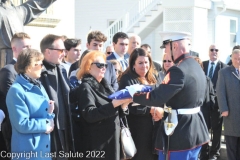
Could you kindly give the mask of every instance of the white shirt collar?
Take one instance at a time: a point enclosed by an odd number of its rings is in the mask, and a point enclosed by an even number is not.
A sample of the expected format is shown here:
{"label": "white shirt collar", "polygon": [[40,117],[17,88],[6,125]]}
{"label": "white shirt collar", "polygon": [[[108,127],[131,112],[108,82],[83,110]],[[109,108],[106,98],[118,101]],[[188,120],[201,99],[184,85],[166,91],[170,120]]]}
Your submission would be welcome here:
{"label": "white shirt collar", "polygon": [[120,57],[117,53],[113,52],[113,53],[116,58],[116,60],[124,60],[124,56],[122,57]]}

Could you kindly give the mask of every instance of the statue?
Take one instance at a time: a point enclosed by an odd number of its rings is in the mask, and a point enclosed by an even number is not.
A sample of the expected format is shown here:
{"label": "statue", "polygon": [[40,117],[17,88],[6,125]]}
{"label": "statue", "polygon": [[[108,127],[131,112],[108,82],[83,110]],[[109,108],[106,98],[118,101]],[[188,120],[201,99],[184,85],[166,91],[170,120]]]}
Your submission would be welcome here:
{"label": "statue", "polygon": [[29,23],[35,19],[49,7],[55,0],[29,0],[26,2],[18,6],[14,6],[14,5],[11,0],[0,0],[0,68],[1,68],[5,65],[11,62],[13,55],[11,47],[11,39],[13,35],[17,32],[23,32],[23,26]]}

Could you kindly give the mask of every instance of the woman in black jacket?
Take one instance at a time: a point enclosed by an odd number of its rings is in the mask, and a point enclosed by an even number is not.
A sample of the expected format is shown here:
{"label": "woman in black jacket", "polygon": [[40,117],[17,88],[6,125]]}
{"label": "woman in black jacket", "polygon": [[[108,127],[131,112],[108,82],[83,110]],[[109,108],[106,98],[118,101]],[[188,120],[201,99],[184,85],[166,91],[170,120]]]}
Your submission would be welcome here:
{"label": "woman in black jacket", "polygon": [[83,58],[80,67],[81,68],[77,74],[77,78],[82,81],[79,87],[77,92],[78,100],[78,110],[80,114],[80,120],[78,123],[81,129],[79,135],[80,140],[81,144],[79,146],[81,147],[76,150],[83,153],[84,157],[79,159],[97,159],[116,160],[120,160],[120,146],[119,142],[120,134],[120,130],[119,115],[123,116],[128,113],[127,105],[132,99],[116,100],[111,100],[107,97],[114,92],[114,91],[104,78],[104,74],[107,66],[106,61],[106,57],[104,53],[97,51],[92,51]]}
{"label": "woman in black jacket", "polygon": [[[155,107],[151,106],[142,106],[144,105],[133,106],[133,104],[129,104],[129,116],[127,116],[128,124],[135,144],[137,149],[137,153],[133,158],[133,160],[157,160],[158,157],[152,153],[153,149],[153,135],[154,123],[155,123],[153,119]],[[129,85],[138,84],[150,85],[154,88],[159,84],[158,80],[157,75],[154,74],[153,64],[150,55],[146,53],[143,49],[137,47],[131,54],[129,61],[129,66],[120,79],[119,85],[119,89],[122,89]]]}

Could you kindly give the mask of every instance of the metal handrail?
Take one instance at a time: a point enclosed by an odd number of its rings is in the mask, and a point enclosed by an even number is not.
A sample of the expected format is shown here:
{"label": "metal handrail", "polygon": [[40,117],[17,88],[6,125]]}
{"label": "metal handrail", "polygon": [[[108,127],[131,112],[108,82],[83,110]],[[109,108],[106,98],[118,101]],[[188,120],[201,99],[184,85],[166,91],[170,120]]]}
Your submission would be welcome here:
{"label": "metal handrail", "polygon": [[151,11],[151,9],[159,3],[161,3],[161,0],[139,0],[136,4],[127,11],[126,12],[123,16],[113,22],[104,32],[108,39],[105,43],[105,45],[108,45],[112,43],[112,39],[115,33],[120,32],[124,32],[126,33],[149,12]]}

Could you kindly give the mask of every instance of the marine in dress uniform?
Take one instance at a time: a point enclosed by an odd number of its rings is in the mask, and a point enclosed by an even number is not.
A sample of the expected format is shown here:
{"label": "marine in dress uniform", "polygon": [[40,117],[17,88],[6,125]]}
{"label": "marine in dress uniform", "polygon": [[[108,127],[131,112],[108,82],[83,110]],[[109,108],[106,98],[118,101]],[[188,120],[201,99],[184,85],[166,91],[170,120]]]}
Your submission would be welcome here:
{"label": "marine in dress uniform", "polygon": [[[150,92],[134,94],[133,99],[134,102],[144,105],[153,106],[159,106],[159,104],[166,104],[167,107],[163,109],[159,107],[156,111],[156,117],[161,118],[163,115],[163,120],[158,132],[155,148],[159,150],[159,159],[180,160],[197,160],[201,146],[209,141],[208,130],[201,112],[200,107],[203,103],[205,95],[206,82],[206,78],[202,69],[199,64],[195,61],[189,53],[189,48],[188,50],[190,34],[183,32],[162,32],[161,34],[163,41],[163,46],[160,48],[165,48],[165,52],[172,55],[175,65],[169,69],[162,83],[155,89]],[[171,127],[164,129],[167,123],[166,122],[172,123],[173,120],[175,124]],[[170,117],[168,112],[170,107],[173,109],[170,111],[176,115],[171,114],[171,118]],[[176,127],[174,131],[169,134],[169,130],[174,129],[172,128]],[[178,124],[176,123],[176,119],[178,120]],[[167,118],[171,119],[170,121]]]}

